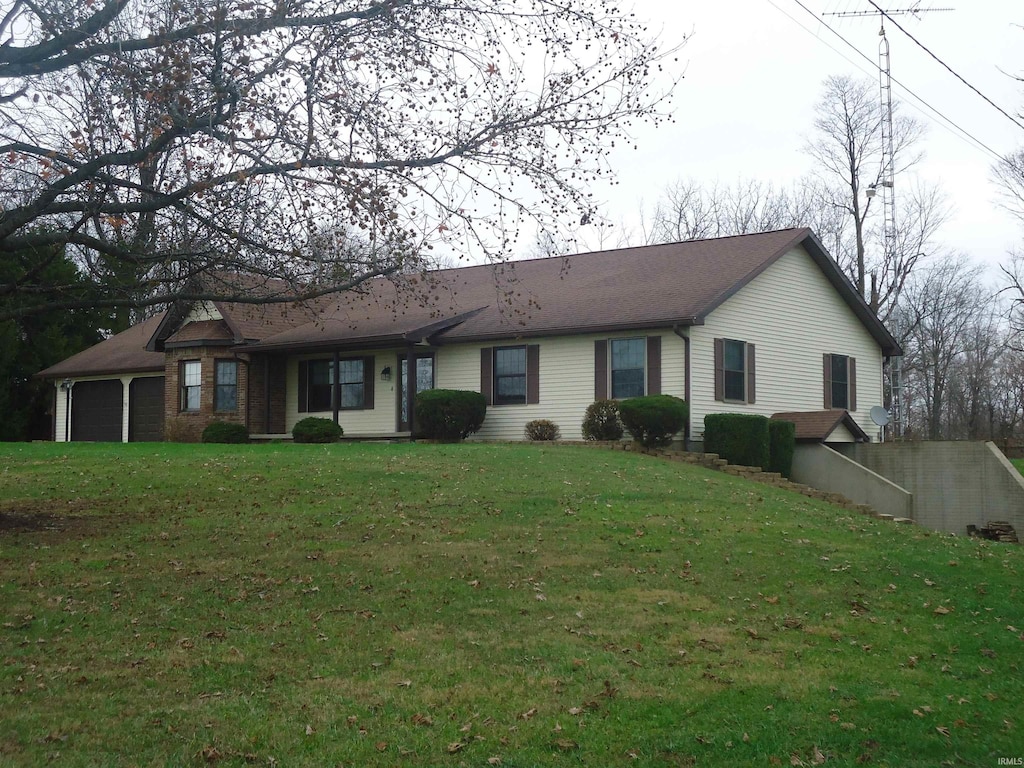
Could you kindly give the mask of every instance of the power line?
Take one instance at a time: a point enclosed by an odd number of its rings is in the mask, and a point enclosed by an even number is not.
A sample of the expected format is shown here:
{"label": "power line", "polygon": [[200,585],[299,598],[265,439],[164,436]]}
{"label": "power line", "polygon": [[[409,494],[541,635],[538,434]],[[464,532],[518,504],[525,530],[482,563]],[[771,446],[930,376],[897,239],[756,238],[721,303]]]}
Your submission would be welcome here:
{"label": "power line", "polygon": [[1024,131],[1024,125],[998,105],[960,75],[903,27],[887,12],[883,10],[872,0],[867,1],[905,35],[966,86],[1017,126]]}
{"label": "power line", "polygon": [[[939,110],[895,77],[892,77],[892,81],[899,85],[901,89],[942,121],[946,123],[961,134],[961,138],[973,143],[978,148],[986,152],[996,160],[1002,160],[1003,156],[984,143]],[[812,11],[800,0],[794,0],[796,4],[850,48],[869,63],[873,71],[878,72],[879,68],[877,63],[861,51],[841,34],[822,20],[816,13]]]}

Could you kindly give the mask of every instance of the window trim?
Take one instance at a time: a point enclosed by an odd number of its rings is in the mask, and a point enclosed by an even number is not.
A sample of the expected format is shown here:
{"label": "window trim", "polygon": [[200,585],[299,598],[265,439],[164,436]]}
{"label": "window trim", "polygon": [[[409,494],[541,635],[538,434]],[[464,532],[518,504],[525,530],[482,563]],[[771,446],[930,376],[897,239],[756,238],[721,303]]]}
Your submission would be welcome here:
{"label": "window trim", "polygon": [[[828,409],[838,409],[856,413],[857,407],[856,384],[856,360],[853,356],[834,353],[825,353],[823,357],[823,373],[824,407]],[[845,405],[835,405],[834,388],[839,382],[833,378],[833,366],[839,357],[846,360],[845,370],[846,375],[845,388],[846,401]]]}
{"label": "window trim", "polygon": [[[186,413],[195,413],[201,411],[202,373],[202,359],[188,359],[179,361],[179,412]],[[189,367],[194,364],[196,368],[198,383],[192,384],[187,384],[187,372]],[[188,406],[190,390],[196,390],[196,406],[193,408]]]}
{"label": "window trim", "polygon": [[[529,356],[528,345],[509,345],[492,348],[492,402],[493,406],[525,405],[529,403],[528,388]],[[499,352],[521,350],[523,354],[523,364],[522,373],[506,374],[499,374],[497,359]],[[521,379],[523,394],[510,398],[506,396],[503,400],[499,396],[499,382],[503,379]]]}
{"label": "window trim", "polygon": [[[297,409],[299,413],[326,413],[335,411],[334,357],[314,357],[299,360],[297,390],[298,402]],[[339,381],[337,391],[337,411],[349,411],[374,410],[374,393],[373,378],[375,374],[375,360],[374,356],[354,355],[337,358],[339,370]],[[341,386],[355,386],[357,381],[341,382],[341,363],[359,361],[362,365],[362,400],[359,406],[342,406]],[[327,385],[319,384],[318,387],[326,387],[328,393],[326,403],[316,403],[316,407],[311,405],[312,365],[327,364]]]}
{"label": "window trim", "polygon": [[[648,337],[640,336],[610,338],[608,342],[608,391],[610,399],[617,400],[623,400],[635,397],[641,397],[648,394]],[[632,341],[639,342],[643,352],[643,362],[639,369],[643,375],[643,389],[640,395],[615,396],[615,370],[638,370],[638,368],[624,368],[616,369],[614,365],[614,347],[617,342],[629,342]]]}
{"label": "window trim", "polygon": [[[215,358],[214,363],[214,412],[219,413],[236,413],[238,410],[238,395],[239,385],[238,381],[239,367],[239,360],[232,358]],[[220,371],[223,366],[231,366],[234,370],[234,381],[229,384],[220,383]],[[221,404],[221,390],[228,388],[232,389],[234,403],[232,407],[223,407]]]}
{"label": "window trim", "polygon": [[[756,404],[756,345],[750,342],[737,339],[715,338],[713,342],[714,366],[714,401],[732,404]],[[725,391],[725,346],[728,342],[742,345],[743,377],[743,399],[727,398]],[[729,370],[736,372],[734,368]]]}
{"label": "window trim", "polygon": [[[747,346],[746,342],[733,339],[723,339],[722,359],[723,379],[723,402],[729,402],[744,403],[748,402],[747,391],[747,375],[748,371],[747,358]],[[739,345],[741,365],[740,369],[728,368],[728,345]],[[729,373],[740,375],[741,393],[739,397],[729,397]]]}
{"label": "window trim", "polygon": [[[480,391],[484,396],[487,405],[504,407],[522,405],[535,405],[540,403],[540,344],[528,344],[505,345],[498,347],[485,346],[480,348]],[[526,348],[526,365],[525,376],[526,394],[524,403],[495,403],[497,390],[495,356],[495,351],[499,349],[518,348]]]}
{"label": "window trim", "polygon": [[[338,379],[337,387],[338,409],[343,411],[366,410],[366,383],[368,366],[365,357],[338,358]],[[342,377],[342,368],[344,363],[352,363],[359,362],[361,367],[361,377],[358,381],[354,380],[349,381]],[[346,387],[358,387],[359,393],[359,405],[351,406],[344,405],[344,392]],[[331,371],[333,377],[334,366],[332,360]],[[334,390],[332,386],[332,407]],[[373,375],[372,369],[369,375]]]}

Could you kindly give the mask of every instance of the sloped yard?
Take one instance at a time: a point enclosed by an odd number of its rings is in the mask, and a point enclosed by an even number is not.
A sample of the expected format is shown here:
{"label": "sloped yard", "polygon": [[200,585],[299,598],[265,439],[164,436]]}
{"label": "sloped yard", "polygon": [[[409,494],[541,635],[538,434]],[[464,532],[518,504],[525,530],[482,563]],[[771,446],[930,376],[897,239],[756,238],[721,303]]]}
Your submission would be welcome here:
{"label": "sloped yard", "polygon": [[216,446],[51,444],[0,446],[0,764],[374,766],[995,765],[998,757],[1020,758],[1024,724],[1020,687],[1024,628],[1021,549],[880,522],[790,493],[703,469],[627,453],[563,446],[456,445]]}

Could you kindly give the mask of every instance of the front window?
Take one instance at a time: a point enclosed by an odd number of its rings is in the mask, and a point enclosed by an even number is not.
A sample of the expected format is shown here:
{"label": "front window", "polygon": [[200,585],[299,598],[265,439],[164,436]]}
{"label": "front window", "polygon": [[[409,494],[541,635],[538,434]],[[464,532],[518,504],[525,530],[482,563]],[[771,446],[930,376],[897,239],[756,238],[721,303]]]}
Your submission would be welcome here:
{"label": "front window", "polygon": [[645,358],[646,340],[642,338],[633,339],[611,339],[611,395],[613,399],[623,399],[642,396],[645,394]]}
{"label": "front window", "polygon": [[841,355],[831,355],[831,402],[832,408],[843,409],[849,409],[849,372],[848,357]]}
{"label": "front window", "polygon": [[494,401],[495,405],[514,404],[525,404],[527,397],[526,371],[527,367],[527,351],[525,346],[494,348]]}
{"label": "front window", "polygon": [[340,405],[340,409],[361,409],[364,405],[364,363],[362,359],[351,359],[339,361]]}
{"label": "front window", "polygon": [[181,392],[180,407],[181,411],[198,411],[200,407],[201,375],[201,363],[198,359],[181,362],[180,375],[180,386]]}
{"label": "front window", "polygon": [[216,360],[215,365],[215,381],[214,404],[215,411],[222,412],[233,412],[237,410],[237,384],[238,362],[234,360]]}
{"label": "front window", "polygon": [[729,340],[723,340],[723,347],[724,399],[733,401],[746,402],[746,375],[745,364],[746,352],[744,342]]}
{"label": "front window", "polygon": [[312,412],[332,410],[333,365],[331,360],[311,360],[308,364],[308,410]]}
{"label": "front window", "polygon": [[[307,397],[307,410],[311,412],[320,412],[334,410],[332,395],[334,379],[334,361],[329,359],[308,360]],[[340,398],[339,405],[340,409],[361,409],[365,407],[365,364],[363,358],[339,359],[338,368],[339,394]]]}

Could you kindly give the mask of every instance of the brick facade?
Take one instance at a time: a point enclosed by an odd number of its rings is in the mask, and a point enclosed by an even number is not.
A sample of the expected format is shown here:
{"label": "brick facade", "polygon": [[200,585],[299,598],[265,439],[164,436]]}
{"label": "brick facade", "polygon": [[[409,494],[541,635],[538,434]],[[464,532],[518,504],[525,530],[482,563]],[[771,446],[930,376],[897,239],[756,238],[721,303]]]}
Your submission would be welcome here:
{"label": "brick facade", "polygon": [[[172,442],[198,442],[206,426],[213,421],[240,423],[249,426],[248,415],[249,363],[246,355],[236,355],[226,346],[207,346],[166,349],[165,360],[165,440]],[[238,362],[237,375],[237,406],[235,411],[214,411],[215,376],[215,360],[234,360]],[[181,406],[182,399],[180,386],[181,362],[198,359],[201,365],[200,408],[195,411],[182,411]]]}

